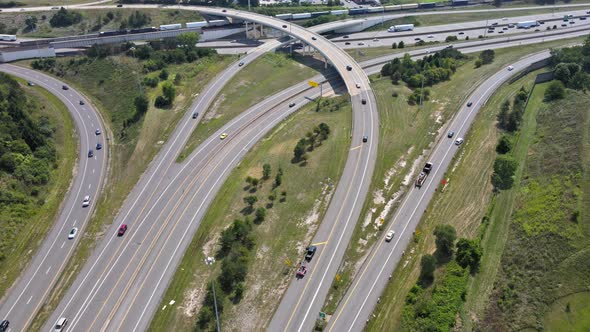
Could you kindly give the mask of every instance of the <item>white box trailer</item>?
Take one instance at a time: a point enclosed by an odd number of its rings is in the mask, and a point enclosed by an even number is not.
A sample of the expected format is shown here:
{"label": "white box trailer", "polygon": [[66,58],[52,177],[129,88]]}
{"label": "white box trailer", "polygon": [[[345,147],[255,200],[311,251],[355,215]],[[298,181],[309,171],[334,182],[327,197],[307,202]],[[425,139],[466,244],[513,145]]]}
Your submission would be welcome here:
{"label": "white box trailer", "polygon": [[177,30],[182,28],[182,24],[170,24],[166,25],[160,25],[159,28],[162,31],[173,30]]}
{"label": "white box trailer", "polygon": [[5,41],[16,41],[17,39],[16,35],[9,35],[1,34],[0,36],[0,40]]}
{"label": "white box trailer", "polygon": [[399,25],[391,26],[388,30],[388,32],[396,32],[407,31],[411,31],[414,29],[414,25],[412,24],[405,24],[403,25]]}
{"label": "white box trailer", "polygon": [[329,12],[333,15],[343,15],[348,14],[348,10],[333,10]]}
{"label": "white box trailer", "polygon": [[311,13],[307,12],[309,13],[300,13],[292,14],[292,19],[296,20],[298,19],[302,19],[311,18]]}
{"label": "white box trailer", "polygon": [[284,20],[288,20],[292,18],[292,14],[290,13],[286,13],[284,14],[279,14],[275,15],[276,18]]}
{"label": "white box trailer", "polygon": [[208,26],[211,27],[217,26],[221,26],[229,24],[229,21],[225,20],[211,20],[208,22]]}
{"label": "white box trailer", "polygon": [[522,22],[518,22],[516,26],[518,28],[522,28],[527,29],[531,27],[535,27],[540,25],[539,24],[538,21],[524,21]]}
{"label": "white box trailer", "polygon": [[205,21],[201,21],[197,22],[187,22],[186,24],[186,28],[195,28],[206,27],[208,23]]}

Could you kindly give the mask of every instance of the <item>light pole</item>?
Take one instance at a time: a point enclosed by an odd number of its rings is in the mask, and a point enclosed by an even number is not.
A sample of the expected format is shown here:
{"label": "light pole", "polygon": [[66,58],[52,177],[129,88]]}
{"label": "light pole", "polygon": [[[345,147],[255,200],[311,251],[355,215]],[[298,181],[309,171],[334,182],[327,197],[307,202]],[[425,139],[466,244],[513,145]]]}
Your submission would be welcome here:
{"label": "light pole", "polygon": [[[216,324],[217,332],[220,332],[220,328],[219,321],[217,305],[216,299],[215,286],[214,279],[211,280],[211,285],[213,293],[214,299],[214,305],[216,320]],[[212,257],[208,257],[205,259],[205,263],[210,266],[215,262],[215,259]]]}
{"label": "light pole", "polygon": [[488,19],[486,19],[486,23],[484,29],[484,40],[485,38],[487,33],[488,27]]}

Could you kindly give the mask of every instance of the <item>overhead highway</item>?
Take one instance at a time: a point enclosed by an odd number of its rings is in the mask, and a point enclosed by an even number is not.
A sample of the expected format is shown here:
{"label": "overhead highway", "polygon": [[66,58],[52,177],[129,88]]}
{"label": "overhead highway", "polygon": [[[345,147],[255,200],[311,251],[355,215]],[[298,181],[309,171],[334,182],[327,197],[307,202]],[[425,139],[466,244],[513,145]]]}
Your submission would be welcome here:
{"label": "overhead highway", "polygon": [[[12,65],[0,64],[0,71],[19,77],[42,87],[57,97],[67,108],[74,121],[79,140],[78,149],[78,159],[70,187],[61,206],[61,210],[51,229],[39,247],[36,253],[17,281],[7,292],[0,304],[0,320],[9,319],[11,330],[20,330],[30,319],[30,313],[37,311],[46,299],[49,292],[56,283],[94,211],[105,180],[109,149],[106,139],[109,134],[106,130],[100,115],[87,98],[70,86],[68,90],[63,89],[64,83],[50,76],[28,69]],[[68,234],[73,227],[78,228],[78,235],[72,240],[68,240]],[[88,195],[91,201],[88,207],[83,207],[83,198]],[[104,147],[100,150],[96,150],[96,143],[101,143]],[[88,158],[89,150],[94,150],[94,157]],[[101,134],[96,136],[96,130],[100,130]],[[80,101],[84,101],[84,105],[80,105]]]}

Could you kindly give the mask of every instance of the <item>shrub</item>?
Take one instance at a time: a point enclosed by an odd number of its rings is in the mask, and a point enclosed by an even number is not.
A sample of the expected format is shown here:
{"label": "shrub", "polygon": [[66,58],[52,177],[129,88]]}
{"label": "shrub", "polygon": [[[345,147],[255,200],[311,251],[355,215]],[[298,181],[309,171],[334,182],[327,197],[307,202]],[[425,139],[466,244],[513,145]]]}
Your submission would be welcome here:
{"label": "shrub", "polygon": [[74,11],[68,11],[62,6],[59,11],[55,14],[53,16],[50,20],[50,25],[53,27],[66,27],[80,22],[83,16],[79,13]]}
{"label": "shrub", "polygon": [[550,84],[546,90],[544,96],[545,101],[548,101],[557,100],[565,98],[566,94],[565,88],[562,82],[560,81],[555,80],[550,83]]}
{"label": "shrub", "polygon": [[501,155],[496,158],[493,166],[494,172],[492,175],[492,183],[497,190],[508,189],[512,187],[514,181],[513,177],[517,167],[517,163],[511,156],[505,155]]}

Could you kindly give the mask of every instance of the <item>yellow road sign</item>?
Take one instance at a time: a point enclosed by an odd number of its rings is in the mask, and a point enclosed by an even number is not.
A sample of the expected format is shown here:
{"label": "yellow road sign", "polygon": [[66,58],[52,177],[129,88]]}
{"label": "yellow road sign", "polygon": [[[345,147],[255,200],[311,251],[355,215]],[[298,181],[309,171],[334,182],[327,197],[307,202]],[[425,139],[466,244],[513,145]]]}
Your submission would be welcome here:
{"label": "yellow road sign", "polygon": [[317,87],[320,85],[316,82],[312,81],[308,81],[308,84],[313,87]]}

